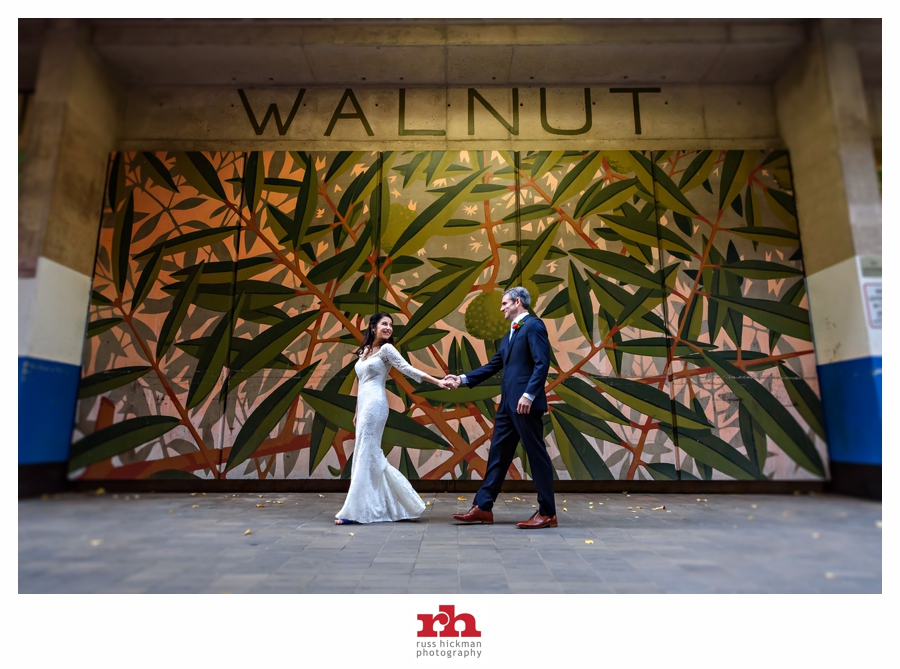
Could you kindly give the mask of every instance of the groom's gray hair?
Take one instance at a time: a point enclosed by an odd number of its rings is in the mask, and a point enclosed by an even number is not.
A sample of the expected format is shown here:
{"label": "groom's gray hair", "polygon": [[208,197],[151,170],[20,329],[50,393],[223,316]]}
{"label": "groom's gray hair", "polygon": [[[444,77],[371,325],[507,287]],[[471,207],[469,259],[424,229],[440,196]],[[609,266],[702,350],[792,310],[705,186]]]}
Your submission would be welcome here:
{"label": "groom's gray hair", "polygon": [[521,286],[516,286],[504,292],[504,296],[509,296],[510,300],[520,299],[522,304],[526,309],[530,307],[530,295],[527,289]]}

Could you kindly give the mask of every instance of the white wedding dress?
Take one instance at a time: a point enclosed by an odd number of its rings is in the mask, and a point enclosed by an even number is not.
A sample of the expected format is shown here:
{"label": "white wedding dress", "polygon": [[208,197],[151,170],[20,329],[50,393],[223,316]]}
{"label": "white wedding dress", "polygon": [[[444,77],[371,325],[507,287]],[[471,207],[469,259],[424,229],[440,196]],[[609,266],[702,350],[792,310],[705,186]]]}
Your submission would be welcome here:
{"label": "white wedding dress", "polygon": [[362,523],[393,521],[418,518],[427,506],[399,470],[389,464],[382,450],[382,437],[389,411],[385,385],[392,366],[419,383],[425,374],[411,366],[391,344],[384,344],[379,351],[356,363],[355,370],[358,380],[358,397],[355,445],[352,457],[350,488],[345,503],[335,517]]}

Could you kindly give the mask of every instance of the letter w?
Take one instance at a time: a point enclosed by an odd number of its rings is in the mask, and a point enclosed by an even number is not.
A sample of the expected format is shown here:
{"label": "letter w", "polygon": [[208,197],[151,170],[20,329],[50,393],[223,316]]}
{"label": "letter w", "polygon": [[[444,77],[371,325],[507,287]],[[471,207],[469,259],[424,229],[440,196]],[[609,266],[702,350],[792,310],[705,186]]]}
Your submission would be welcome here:
{"label": "letter w", "polygon": [[243,89],[237,89],[246,112],[256,135],[262,135],[268,123],[270,118],[274,116],[275,123],[279,134],[284,136],[290,127],[305,93],[305,89],[300,89],[292,107],[286,119],[283,124],[276,102],[270,104],[261,123],[257,122],[255,114],[252,109]]}

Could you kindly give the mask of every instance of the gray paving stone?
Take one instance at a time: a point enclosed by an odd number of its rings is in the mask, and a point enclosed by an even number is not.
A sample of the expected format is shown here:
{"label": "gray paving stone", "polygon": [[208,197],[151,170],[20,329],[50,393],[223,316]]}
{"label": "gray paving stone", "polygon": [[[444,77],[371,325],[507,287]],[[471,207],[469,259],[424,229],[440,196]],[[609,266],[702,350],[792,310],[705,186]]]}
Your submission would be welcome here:
{"label": "gray paving stone", "polygon": [[557,498],[561,527],[525,533],[513,524],[532,513],[533,496],[502,495],[495,506],[494,526],[454,524],[449,515],[470,508],[453,494],[425,495],[432,504],[415,523],[333,526],[333,516],[344,494],[225,495],[143,494],[139,496],[68,494],[55,499],[19,501],[19,593],[190,593],[213,592],[303,593],[772,593],[881,593],[882,587],[881,503],[835,496],[706,495],[700,503],[697,495],[605,495],[568,493]]}

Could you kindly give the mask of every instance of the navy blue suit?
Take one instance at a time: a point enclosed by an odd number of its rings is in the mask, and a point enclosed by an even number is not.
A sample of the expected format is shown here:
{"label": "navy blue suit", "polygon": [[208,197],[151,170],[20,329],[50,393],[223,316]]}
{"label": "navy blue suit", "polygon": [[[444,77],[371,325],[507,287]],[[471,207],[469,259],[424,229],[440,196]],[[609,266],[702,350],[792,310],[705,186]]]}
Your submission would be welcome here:
{"label": "navy blue suit", "polygon": [[[543,415],[547,409],[547,400],[544,388],[550,361],[550,349],[546,327],[539,318],[529,315],[520,322],[520,326],[511,339],[509,333],[502,339],[499,349],[486,365],[465,374],[467,387],[475,387],[502,369],[501,398],[495,421],[484,481],[473,502],[484,511],[491,510],[514,457],[516,448],[520,440],[528,457],[532,476],[537,491],[539,511],[543,515],[556,516],[553,492],[553,467],[543,440]],[[517,414],[517,404],[525,392],[535,397],[529,414]]]}

